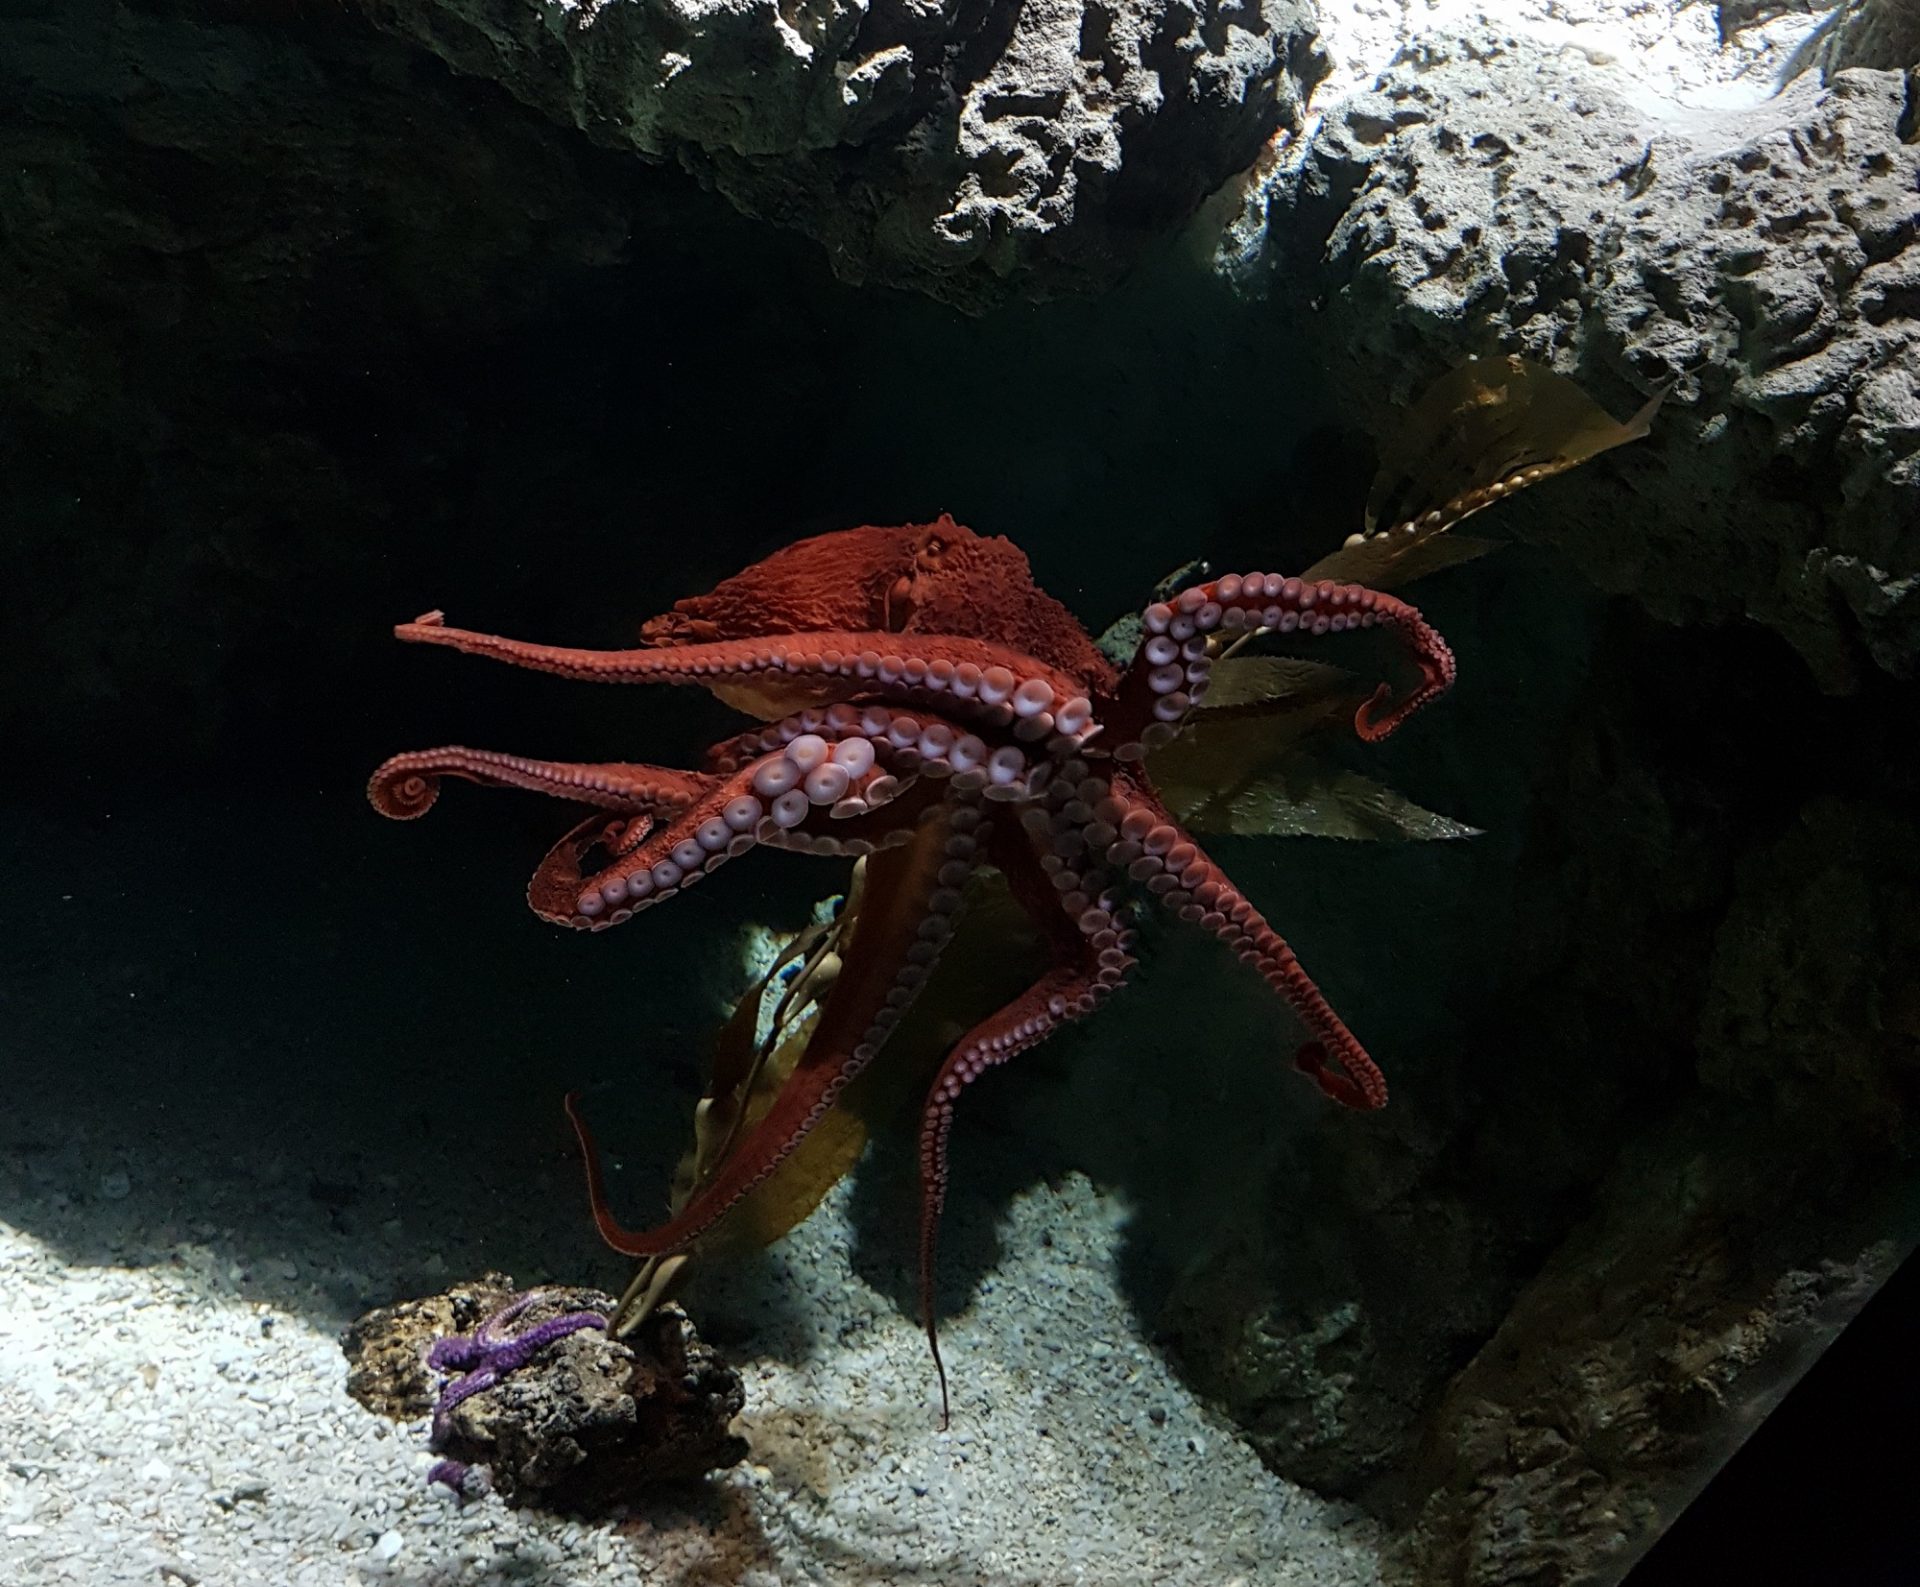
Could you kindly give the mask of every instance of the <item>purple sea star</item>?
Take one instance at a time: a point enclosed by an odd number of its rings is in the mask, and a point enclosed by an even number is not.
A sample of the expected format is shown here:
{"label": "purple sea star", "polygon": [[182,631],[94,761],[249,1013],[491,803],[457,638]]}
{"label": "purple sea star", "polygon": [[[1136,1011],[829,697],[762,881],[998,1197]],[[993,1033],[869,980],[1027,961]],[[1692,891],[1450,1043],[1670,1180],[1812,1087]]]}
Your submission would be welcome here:
{"label": "purple sea star", "polygon": [[[471,1334],[448,1335],[435,1341],[427,1356],[427,1365],[437,1372],[463,1374],[443,1387],[434,1411],[430,1448],[438,1451],[448,1435],[450,1414],[463,1400],[492,1387],[525,1364],[547,1344],[586,1328],[607,1329],[609,1319],[595,1311],[568,1312],[510,1336],[501,1332],[549,1291],[531,1290],[520,1295],[483,1320]],[[446,1479],[435,1476],[450,1462],[441,1462],[429,1476],[429,1481]]]}

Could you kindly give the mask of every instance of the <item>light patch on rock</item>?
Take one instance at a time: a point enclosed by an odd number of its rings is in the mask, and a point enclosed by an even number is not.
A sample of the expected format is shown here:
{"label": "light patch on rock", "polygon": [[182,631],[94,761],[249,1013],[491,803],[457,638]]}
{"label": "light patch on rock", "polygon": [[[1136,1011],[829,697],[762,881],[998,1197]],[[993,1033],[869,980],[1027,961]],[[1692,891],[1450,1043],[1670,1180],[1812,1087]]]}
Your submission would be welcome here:
{"label": "light patch on rock", "polygon": [[1605,80],[1618,96],[1655,118],[1689,110],[1751,106],[1778,91],[1783,73],[1820,22],[1819,13],[1792,10],[1722,36],[1716,7],[1690,0],[1320,0],[1322,40],[1332,58],[1335,72],[1316,96],[1315,109],[1323,109],[1369,83],[1425,36],[1488,33],[1529,41],[1554,55],[1563,69],[1588,71]]}

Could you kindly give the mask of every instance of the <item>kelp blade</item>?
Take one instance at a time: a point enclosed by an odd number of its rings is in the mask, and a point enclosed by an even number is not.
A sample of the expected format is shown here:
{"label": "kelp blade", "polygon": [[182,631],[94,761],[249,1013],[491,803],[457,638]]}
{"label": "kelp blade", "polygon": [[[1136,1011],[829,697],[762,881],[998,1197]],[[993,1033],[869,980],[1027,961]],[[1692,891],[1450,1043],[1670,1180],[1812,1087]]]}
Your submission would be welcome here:
{"label": "kelp blade", "polygon": [[1366,504],[1365,532],[1307,570],[1303,577],[1340,579],[1380,586],[1395,585],[1484,553],[1493,543],[1440,535],[1458,523],[1511,494],[1648,434],[1664,393],[1654,396],[1624,424],[1616,421],[1574,382],[1537,363],[1511,355],[1473,360],[1437,380],[1407,412],[1381,447],[1381,464]]}
{"label": "kelp blade", "polygon": [[1187,733],[1150,755],[1148,767],[1167,806],[1187,825],[1200,833],[1426,841],[1473,835],[1474,829],[1423,808],[1371,779],[1323,762],[1302,747],[1318,733],[1349,728],[1354,710],[1370,691],[1357,679],[1339,668],[1290,658],[1246,656],[1216,664],[1205,707],[1193,714]]}
{"label": "kelp blade", "polygon": [[1473,360],[1437,380],[1409,410],[1381,447],[1381,464],[1368,499],[1365,523],[1369,532],[1410,524],[1436,510],[1458,522],[1463,504],[1473,499],[1473,511],[1497,498],[1483,496],[1489,487],[1536,468],[1554,474],[1647,434],[1660,398],[1653,399],[1624,424],[1617,422],[1573,381],[1537,363],[1510,355]]}
{"label": "kelp blade", "polygon": [[[861,1157],[871,1130],[897,1115],[906,1101],[926,1088],[944,1055],[967,1030],[1025,989],[1044,950],[1031,926],[997,875],[982,872],[970,883],[954,936],[942,956],[949,973],[932,977],[888,1040],[882,1054],[858,1076],[795,1149],[699,1244],[701,1252],[769,1245],[803,1222]],[[817,1023],[817,1006],[801,1015],[760,1063],[742,1062],[742,1032],[750,1041],[762,998],[777,996],[771,976],[750,992],[722,1033],[715,1065],[735,1075],[751,1074],[751,1089],[743,1099],[705,1098],[697,1132],[719,1124],[715,1107],[741,1115],[727,1132],[731,1148],[748,1138],[805,1056]],[[851,899],[827,946],[843,952],[857,923],[857,902]],[[725,1154],[699,1162],[699,1178],[684,1180],[684,1196],[719,1172]],[[870,885],[885,888],[887,851],[868,857]]]}
{"label": "kelp blade", "polygon": [[1279,658],[1232,658],[1216,667],[1232,703],[1218,704],[1211,686],[1205,707],[1192,715],[1185,733],[1150,754],[1147,766],[1161,795],[1177,816],[1196,808],[1220,792],[1241,786],[1259,768],[1273,763],[1316,733],[1351,725],[1354,712],[1372,691],[1359,680],[1340,669]]}
{"label": "kelp blade", "polygon": [[1252,836],[1307,836],[1348,840],[1423,841],[1446,840],[1478,835],[1476,829],[1426,809],[1369,777],[1298,754],[1251,774],[1235,788],[1211,793],[1180,813],[1188,827],[1201,833]]}

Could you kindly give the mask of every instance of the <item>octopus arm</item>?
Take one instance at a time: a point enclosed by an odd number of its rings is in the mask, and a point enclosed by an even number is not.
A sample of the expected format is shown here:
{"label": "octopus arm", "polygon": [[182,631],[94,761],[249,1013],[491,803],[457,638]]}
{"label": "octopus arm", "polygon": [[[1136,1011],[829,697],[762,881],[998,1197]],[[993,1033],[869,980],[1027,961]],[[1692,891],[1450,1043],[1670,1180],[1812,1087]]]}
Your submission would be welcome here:
{"label": "octopus arm", "polygon": [[[946,722],[886,710],[837,705],[821,715],[821,733],[794,733],[795,718],[733,741],[711,760],[701,796],[657,831],[633,822],[611,840],[579,827],[550,852],[528,893],[538,914],[557,923],[596,930],[622,922],[693,885],[731,859],[763,844],[806,852],[859,853],[908,840],[944,780],[947,794],[968,797],[964,789],[1003,799],[1025,793],[1036,764],[1017,744],[990,749],[986,741]],[[596,842],[606,853],[605,863],[588,874],[587,859]]]}
{"label": "octopus arm", "polygon": [[1019,996],[972,1029],[951,1050],[934,1077],[922,1111],[919,1147],[920,1199],[919,1298],[923,1323],[940,1383],[943,1429],[950,1419],[949,1385],[939,1343],[935,1302],[938,1229],[949,1183],[950,1139],[959,1094],[979,1076],[1039,1044],[1059,1028],[1091,1012],[1122,983],[1135,962],[1129,954],[1098,951],[1087,932],[1060,907],[1059,897],[1027,839],[1015,829],[999,836],[993,855],[1013,894],[1053,941],[1059,962]]}
{"label": "octopus arm", "polygon": [[1130,878],[1142,882],[1182,919],[1199,925],[1227,945],[1285,1001],[1307,1029],[1310,1038],[1297,1052],[1295,1064],[1334,1100],[1356,1109],[1373,1110],[1385,1106],[1388,1088],[1380,1070],[1307,973],[1287,943],[1209,855],[1178,824],[1145,782],[1116,779],[1116,791],[1126,808],[1118,827],[1118,843],[1108,851],[1108,863],[1128,865]]}
{"label": "octopus arm", "polygon": [[1121,760],[1138,760],[1145,751],[1171,739],[1206,689],[1213,647],[1219,638],[1264,631],[1313,635],[1384,626],[1397,632],[1419,668],[1420,682],[1400,697],[1384,682],[1355,714],[1355,731],[1365,741],[1376,742],[1392,734],[1407,718],[1452,687],[1456,664],[1449,646],[1415,608],[1398,598],[1358,585],[1254,573],[1228,576],[1183,590],[1174,600],[1147,606],[1142,619],[1145,636],[1110,705],[1102,713],[1101,745]]}
{"label": "octopus arm", "polygon": [[566,1106],[586,1160],[590,1206],[601,1237],[616,1250],[635,1257],[657,1257],[687,1248],[780,1166],[871,1061],[915,997],[948,937],[963,885],[977,860],[980,814],[972,808],[939,806],[920,824],[911,842],[871,856],[866,897],[842,956],[844,968],[828,994],[809,1046],[773,1105],[705,1187],[666,1223],[640,1232],[623,1227],[611,1209],[593,1140],[573,1096]]}
{"label": "octopus arm", "polygon": [[394,629],[403,642],[437,645],[584,682],[694,684],[718,690],[751,680],[778,693],[799,692],[815,700],[856,694],[899,699],[941,699],[944,708],[971,718],[1045,714],[1047,731],[1063,713],[1062,732],[1082,732],[1092,716],[1082,679],[1008,646],[966,637],[869,631],[800,633],[652,648],[601,650],[540,644],[447,626],[437,610]]}
{"label": "octopus arm", "polygon": [[379,813],[397,821],[415,819],[433,807],[443,778],[454,777],[484,786],[532,791],[630,815],[661,815],[684,809],[700,797],[716,780],[709,775],[641,764],[559,762],[454,745],[392,756],[374,771],[368,786],[368,798]]}

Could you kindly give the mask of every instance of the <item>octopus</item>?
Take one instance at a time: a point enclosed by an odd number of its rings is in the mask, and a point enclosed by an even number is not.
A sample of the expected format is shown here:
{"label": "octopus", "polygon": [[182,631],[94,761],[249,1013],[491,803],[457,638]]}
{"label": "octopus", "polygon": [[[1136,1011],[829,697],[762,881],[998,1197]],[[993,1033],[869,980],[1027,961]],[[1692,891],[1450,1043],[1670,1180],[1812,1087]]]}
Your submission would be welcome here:
{"label": "octopus", "polygon": [[1255,571],[1204,580],[1144,607],[1138,648],[1124,667],[1110,663],[1072,612],[1037,586],[1022,551],[943,517],[930,525],[855,528],[799,541],[644,624],[637,648],[598,650],[532,643],[450,626],[438,610],[396,627],[395,636],[585,682],[698,685],[758,721],[710,746],[697,771],[635,762],[574,763],[451,745],[393,756],[374,772],[368,794],[379,813],[401,821],[425,814],[446,778],[552,795],[592,811],[551,849],[529,883],[528,903],[545,921],[593,933],[630,923],[758,848],[867,858],[867,896],[806,1050],[769,1110],[711,1178],[666,1221],[647,1230],[625,1227],[611,1209],[593,1140],[573,1096],[566,1103],[585,1155],[591,1211],[604,1241],[627,1256],[655,1258],[686,1250],[773,1173],[872,1062],[937,966],[974,872],[992,866],[1038,929],[1047,953],[1026,990],[964,1034],[939,1064],[919,1115],[919,1299],[946,1412],[949,1391],[933,1312],[937,1232],[949,1182],[949,1145],[959,1099],[972,1082],[1105,1004],[1134,970],[1141,912],[1160,909],[1217,937],[1277,993],[1306,1031],[1294,1062],[1338,1104],[1376,1110],[1388,1096],[1380,1071],[1261,912],[1157,796],[1145,759],[1188,724],[1223,650],[1258,632],[1312,637],[1358,629],[1390,629],[1416,670],[1402,689],[1382,682],[1354,714],[1353,729],[1367,743],[1384,739],[1453,684],[1456,663],[1447,644],[1411,604],[1362,585]]}

